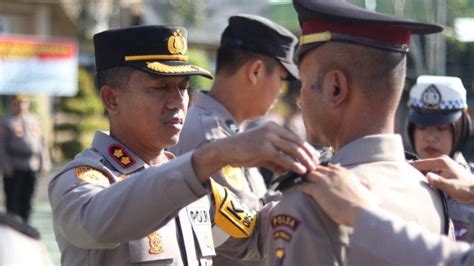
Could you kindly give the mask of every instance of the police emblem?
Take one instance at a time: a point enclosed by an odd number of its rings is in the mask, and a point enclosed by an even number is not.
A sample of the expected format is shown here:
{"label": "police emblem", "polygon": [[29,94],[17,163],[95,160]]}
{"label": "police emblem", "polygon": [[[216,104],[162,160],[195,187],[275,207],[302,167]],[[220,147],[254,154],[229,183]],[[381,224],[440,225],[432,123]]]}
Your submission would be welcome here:
{"label": "police emblem", "polygon": [[185,54],[187,49],[186,42],[182,32],[179,29],[172,33],[174,34],[168,39],[168,49],[171,54]]}
{"label": "police emblem", "polygon": [[225,179],[229,184],[233,188],[238,191],[243,191],[245,186],[244,182],[245,178],[245,176],[241,168],[233,167],[229,165],[228,165],[222,168],[222,174]]}
{"label": "police emblem", "polygon": [[79,167],[75,168],[75,171],[76,175],[79,179],[91,184],[100,185],[105,187],[110,185],[110,182],[108,178],[101,172],[93,168],[85,166],[81,166],[83,167]]}
{"label": "police emblem", "polygon": [[429,86],[429,87],[424,90],[421,96],[421,100],[424,105],[427,107],[425,108],[433,109],[437,109],[442,100],[441,94],[434,84]]}
{"label": "police emblem", "polygon": [[152,254],[159,254],[163,252],[164,252],[163,247],[161,240],[161,237],[158,232],[153,232],[152,234],[148,235],[149,245],[149,253]]}

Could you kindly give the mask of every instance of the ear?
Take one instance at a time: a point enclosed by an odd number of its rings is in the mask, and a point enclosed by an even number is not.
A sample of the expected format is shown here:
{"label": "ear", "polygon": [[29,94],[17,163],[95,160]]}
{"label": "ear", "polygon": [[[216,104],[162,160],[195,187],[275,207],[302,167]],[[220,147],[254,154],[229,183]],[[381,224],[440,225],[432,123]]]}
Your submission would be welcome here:
{"label": "ear", "polygon": [[339,106],[348,100],[349,93],[349,89],[348,79],[347,75],[341,70],[331,70],[326,74],[325,79],[326,79],[325,83],[325,90],[330,103],[335,107]]}
{"label": "ear", "polygon": [[248,79],[252,85],[253,85],[257,84],[261,76],[263,75],[265,71],[263,61],[259,60],[254,60],[256,61],[249,62],[246,68],[246,74]]}
{"label": "ear", "polygon": [[113,114],[118,112],[118,104],[117,97],[120,92],[120,89],[116,88],[114,88],[108,85],[104,85],[100,90],[100,95],[103,103],[106,109],[109,114]]}

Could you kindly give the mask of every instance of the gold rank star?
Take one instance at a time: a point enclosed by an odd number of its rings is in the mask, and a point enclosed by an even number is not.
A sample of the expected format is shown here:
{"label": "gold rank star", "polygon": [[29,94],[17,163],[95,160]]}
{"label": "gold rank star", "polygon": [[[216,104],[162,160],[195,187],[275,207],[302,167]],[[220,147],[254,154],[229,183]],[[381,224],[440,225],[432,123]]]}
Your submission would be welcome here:
{"label": "gold rank star", "polygon": [[117,158],[119,158],[123,156],[124,155],[122,150],[120,149],[116,149],[115,151],[114,149],[113,155]]}
{"label": "gold rank star", "polygon": [[125,157],[122,158],[121,161],[124,165],[127,165],[131,163],[130,158],[125,156]]}

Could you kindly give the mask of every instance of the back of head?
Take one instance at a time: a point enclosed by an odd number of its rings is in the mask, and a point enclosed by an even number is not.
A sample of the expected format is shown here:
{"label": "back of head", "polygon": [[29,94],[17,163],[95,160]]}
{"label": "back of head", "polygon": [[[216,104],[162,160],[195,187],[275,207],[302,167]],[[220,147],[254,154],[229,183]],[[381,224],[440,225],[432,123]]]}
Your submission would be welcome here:
{"label": "back of head", "polygon": [[269,64],[272,62],[278,62],[282,64],[289,73],[290,78],[294,79],[298,77],[298,71],[292,60],[294,51],[297,41],[296,37],[285,28],[265,18],[254,15],[240,14],[229,18],[229,23],[222,34],[220,46],[218,50],[216,66],[216,73],[221,73],[228,74],[234,72],[247,62],[260,59]]}
{"label": "back of head", "polygon": [[435,127],[450,124],[453,135],[453,147],[449,156],[453,156],[455,152],[460,151],[471,135],[472,127],[470,115],[467,112],[466,90],[463,85],[462,80],[456,77],[440,76],[430,76],[426,75],[418,77],[416,84],[411,88],[408,106],[410,110],[409,115],[408,135],[413,146],[414,144],[414,131],[416,125],[427,127]]}

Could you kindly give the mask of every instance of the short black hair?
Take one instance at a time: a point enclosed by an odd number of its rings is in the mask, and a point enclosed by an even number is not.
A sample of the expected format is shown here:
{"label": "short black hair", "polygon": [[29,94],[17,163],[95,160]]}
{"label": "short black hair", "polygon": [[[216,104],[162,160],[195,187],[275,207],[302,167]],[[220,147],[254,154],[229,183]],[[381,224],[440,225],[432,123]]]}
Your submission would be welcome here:
{"label": "short black hair", "polygon": [[216,67],[216,74],[230,74],[235,72],[248,62],[258,60],[262,60],[265,66],[268,73],[272,73],[279,63],[276,59],[265,55],[243,49],[220,46],[217,52]]}
{"label": "short black hair", "polygon": [[97,72],[96,77],[97,81],[97,85],[99,89],[106,85],[117,88],[126,88],[129,81],[131,75],[135,70],[134,68],[126,66],[121,67],[117,67],[104,70]]}
{"label": "short black hair", "polygon": [[312,86],[317,88],[322,87],[323,79],[327,72],[334,69],[340,69],[350,73],[351,80],[356,84],[358,84],[362,92],[367,98],[381,106],[394,106],[398,105],[404,85],[406,69],[406,57],[404,53],[382,50],[349,43],[335,42],[322,44],[320,47],[321,52],[313,56],[318,56],[317,60],[322,63],[318,75],[317,82]]}

